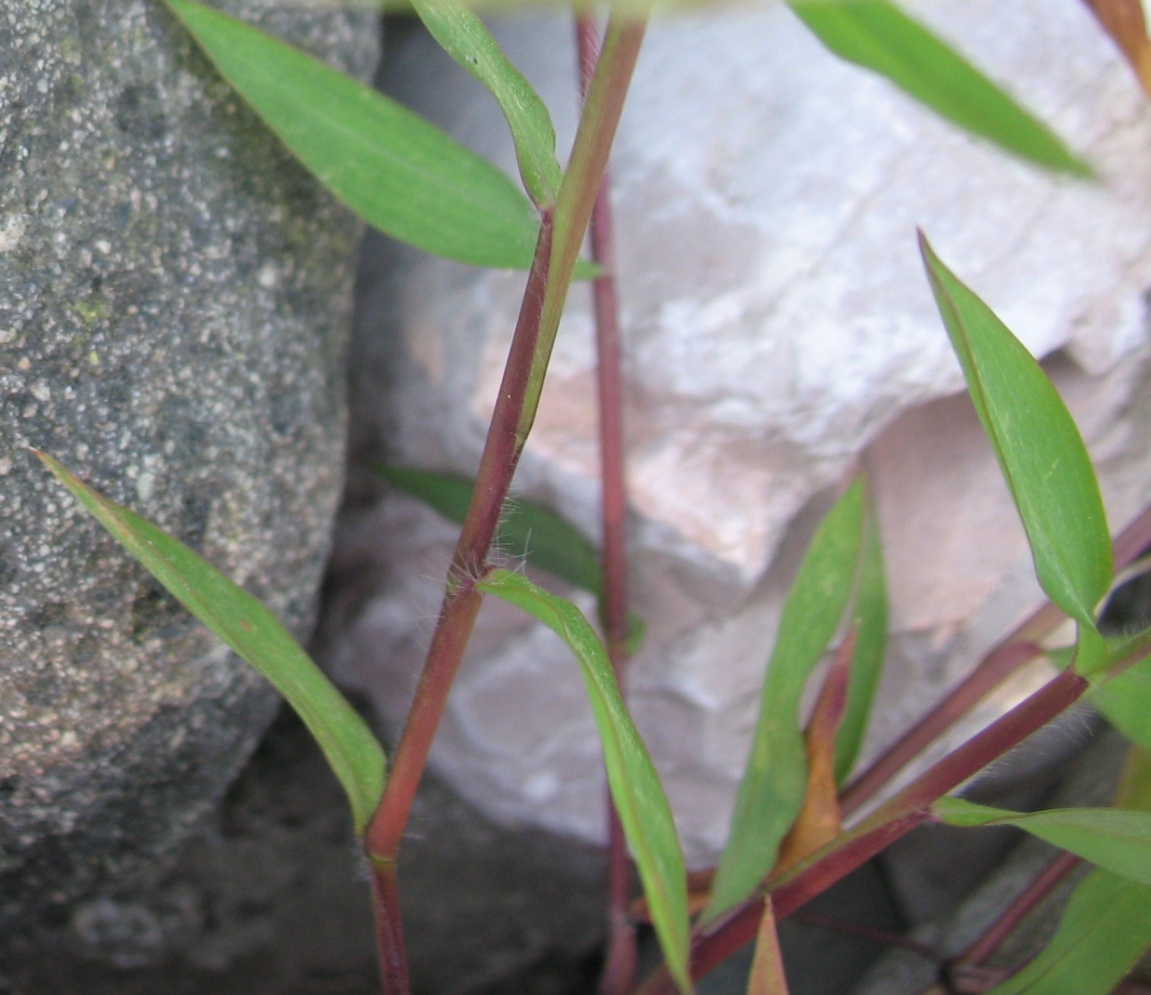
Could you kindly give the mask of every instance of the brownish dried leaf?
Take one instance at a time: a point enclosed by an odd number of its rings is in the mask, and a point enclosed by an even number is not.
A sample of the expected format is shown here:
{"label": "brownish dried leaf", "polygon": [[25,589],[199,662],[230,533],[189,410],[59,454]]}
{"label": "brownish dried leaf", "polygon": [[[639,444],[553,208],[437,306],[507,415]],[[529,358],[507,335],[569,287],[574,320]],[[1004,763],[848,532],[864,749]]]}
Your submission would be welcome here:
{"label": "brownish dried leaf", "polygon": [[835,773],[836,738],[846,705],[847,690],[857,627],[853,627],[841,644],[826,675],[805,733],[808,765],[807,785],[802,809],[784,843],[775,869],[777,873],[799,862],[834,839],[841,831],[841,817]]}
{"label": "brownish dried leaf", "polygon": [[764,908],[759,927],[753,961],[748,979],[747,995],[789,995],[777,934],[775,920],[770,895],[764,900]]}
{"label": "brownish dried leaf", "polygon": [[1084,0],[1104,29],[1116,44],[1132,68],[1145,93],[1151,97],[1151,40],[1149,42],[1142,0]]}

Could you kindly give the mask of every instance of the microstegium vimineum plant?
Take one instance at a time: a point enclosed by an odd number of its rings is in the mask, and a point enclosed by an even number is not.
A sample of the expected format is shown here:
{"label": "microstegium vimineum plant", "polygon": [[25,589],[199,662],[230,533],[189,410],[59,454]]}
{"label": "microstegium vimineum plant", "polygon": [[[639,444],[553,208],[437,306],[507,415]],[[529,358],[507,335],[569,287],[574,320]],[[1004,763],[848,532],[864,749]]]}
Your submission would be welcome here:
{"label": "microstegium vimineum plant", "polygon": [[[400,839],[444,704],[482,599],[495,595],[523,609],[559,634],[582,672],[603,750],[611,796],[609,938],[602,992],[691,992],[694,980],[749,941],[757,944],[747,990],[753,995],[787,992],[774,924],[917,825],[933,820],[969,827],[1009,822],[1098,866],[1075,890],[1058,933],[1038,959],[993,990],[998,993],[1106,995],[1151,940],[1151,796],[1127,790],[1122,808],[1013,813],[972,805],[949,792],[1087,694],[1139,748],[1151,748],[1151,629],[1116,640],[1100,635],[1095,617],[1115,575],[1151,538],[1151,511],[1112,542],[1092,467],[1077,428],[1036,360],[919,236],[926,274],[973,400],[1027,532],[1038,579],[1051,601],[1001,642],[941,706],[850,781],[883,658],[886,611],[884,563],[864,478],[848,481],[816,532],[787,597],[764,680],[760,713],[725,849],[714,874],[687,876],[667,797],[620,693],[621,668],[643,629],[627,608],[619,342],[610,259],[612,225],[600,183],[644,31],[645,14],[636,6],[617,9],[600,38],[588,16],[578,18],[584,108],[566,169],[559,165],[549,111],[467,7],[453,0],[413,0],[414,9],[447,52],[486,86],[502,107],[515,144],[523,192],[498,170],[405,109],[289,46],[193,0],[163,0],[224,76],[313,174],[368,223],[419,248],[462,263],[527,270],[523,302],[477,477],[473,481],[398,466],[379,469],[392,484],[420,497],[462,526],[423,676],[399,744],[390,760],[362,719],[263,605],[174,538],[88,486],[48,454],[37,454],[74,496],[189,610],[275,686],[303,718],[344,788],[371,875],[383,984],[388,995],[408,992],[396,868]],[[1040,167],[1089,179],[1090,167],[958,53],[887,0],[791,0],[793,11],[833,52],[885,77],[956,125]],[[514,471],[529,434],[569,284],[576,277],[595,278],[604,495],[602,552],[546,509],[507,501]],[[862,818],[851,818],[952,721],[1013,670],[1045,652],[1039,643],[1066,617],[1075,622],[1077,641],[1054,656],[1064,667],[1052,681]],[[598,596],[598,631],[573,604],[494,564],[491,550],[499,538],[523,550],[530,562]],[[1090,6],[1144,82],[1151,55],[1137,0],[1091,0]],[[637,986],[628,861],[634,861],[665,963]],[[799,701],[816,665],[830,653],[834,658],[805,730]],[[590,220],[592,261],[579,259]]]}

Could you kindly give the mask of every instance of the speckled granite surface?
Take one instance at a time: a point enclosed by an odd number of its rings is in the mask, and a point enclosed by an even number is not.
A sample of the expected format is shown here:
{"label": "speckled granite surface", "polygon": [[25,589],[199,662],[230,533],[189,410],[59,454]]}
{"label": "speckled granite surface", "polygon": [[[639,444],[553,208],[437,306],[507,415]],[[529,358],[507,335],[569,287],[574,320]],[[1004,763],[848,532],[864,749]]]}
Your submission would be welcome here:
{"label": "speckled granite surface", "polygon": [[[47,449],[99,487],[192,544],[302,630],[309,625],[343,473],[343,363],[358,224],[317,187],[220,80],[158,0],[13,0],[0,7],[0,411],[0,928],[114,880],[121,885],[176,845],[217,801],[272,717],[276,699],[267,686],[170,601],[38,466],[26,447]],[[366,11],[282,9],[245,1],[233,7],[361,76],[370,76],[379,52],[373,16]]]}

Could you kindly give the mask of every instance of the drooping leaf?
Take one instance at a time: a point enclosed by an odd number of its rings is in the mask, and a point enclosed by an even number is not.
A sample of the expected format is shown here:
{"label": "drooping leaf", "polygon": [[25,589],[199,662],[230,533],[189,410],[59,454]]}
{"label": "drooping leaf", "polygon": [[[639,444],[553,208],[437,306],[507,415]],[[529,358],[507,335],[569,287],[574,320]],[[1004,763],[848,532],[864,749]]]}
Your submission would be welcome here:
{"label": "drooping leaf", "polygon": [[[1040,584],[1053,602],[1079,623],[1082,635],[1095,632],[1094,609],[1108,589],[1112,573],[1111,542],[1097,479],[1079,431],[1059,396],[1035,359],[986,305],[939,260],[921,232],[920,245],[932,290],[965,376],[974,406],[992,444],[1026,531]],[[1099,661],[1079,667],[1085,673]]]}
{"label": "drooping leaf", "polygon": [[836,737],[846,704],[847,689],[858,626],[853,626],[837,651],[825,677],[804,734],[807,760],[807,780],[801,809],[781,848],[775,869],[782,871],[801,861],[833,840],[842,831],[842,816],[838,799],[838,786],[835,776],[835,749]]}
{"label": "drooping leaf", "polygon": [[477,589],[512,602],[548,626],[561,637],[579,662],[602,745],[610,790],[641,878],[653,923],[670,971],[683,992],[689,992],[687,887],[684,861],[671,812],[653,763],[624,705],[604,646],[576,605],[541,589],[519,574],[504,570],[492,570],[477,585]]}
{"label": "drooping leaf", "polygon": [[1083,0],[1118,47],[1135,74],[1145,92],[1151,96],[1151,42],[1148,37],[1143,0]]}
{"label": "drooping leaf", "polygon": [[263,674],[294,708],[317,741],[348,797],[357,833],[363,832],[382,794],[386,767],[383,751],[364,721],[274,616],[261,602],[223,575],[192,550],[151,523],[93,490],[46,453],[36,454],[89,512],[188,610],[239,655]]}
{"label": "drooping leaf", "polygon": [[[549,509],[530,501],[514,500],[509,502],[497,533],[496,544],[512,556],[523,556],[527,562],[574,586],[600,596],[602,589],[602,578],[598,551],[575,527]],[[375,470],[390,483],[429,505],[449,520],[462,525],[471,499],[475,482],[464,477],[437,472],[383,465]]]}
{"label": "drooping leaf", "polygon": [[933,815],[950,825],[964,826],[1013,825],[1113,872],[1151,886],[1151,812],[1100,808],[1058,809],[1029,813],[1018,813],[975,804],[961,799],[949,797],[941,799],[932,806]]}
{"label": "drooping leaf", "polygon": [[511,130],[522,180],[530,197],[538,207],[549,207],[554,204],[563,175],[555,155],[555,132],[547,107],[520,72],[505,55],[471,7],[459,0],[412,0],[413,8],[437,42],[454,60],[487,88],[498,102]]}
{"label": "drooping leaf", "polygon": [[800,811],[806,779],[806,758],[799,713],[802,692],[811,673],[839,628],[855,580],[863,533],[863,484],[856,480],[830,510],[814,536],[783,606],[776,641],[762,686],[760,710],[748,763],[740,786],[728,841],[722,854],[704,921],[709,922],[749,897],[774,866],[781,841]]}
{"label": "drooping leaf", "polygon": [[881,538],[872,501],[866,503],[864,542],[851,616],[857,625],[848,687],[846,708],[841,721],[836,743],[835,777],[841,786],[852,771],[866,732],[885,657],[888,613],[886,577]]}
{"label": "drooping leaf", "polygon": [[949,45],[887,0],[789,0],[790,7],[827,48],[843,59],[880,74],[941,117],[1023,159],[1047,169],[1082,177],[1092,176],[1091,167],[1068,150],[1058,137]]}
{"label": "drooping leaf", "polygon": [[236,19],[191,0],[165,0],[227,80],[314,175],[363,219],[391,236],[437,255],[473,265],[525,269],[531,265],[540,220],[528,201],[501,171],[399,104],[304,53]]}
{"label": "drooping leaf", "polygon": [[769,895],[764,901],[764,907],[758,930],[754,955],[746,989],[747,995],[788,995],[788,989],[771,900]]}
{"label": "drooping leaf", "polygon": [[992,989],[989,995],[1109,995],[1128,972],[1151,941],[1151,887],[1105,870],[1094,870],[1077,886],[1061,919],[1056,935],[1039,956],[1010,979]]}

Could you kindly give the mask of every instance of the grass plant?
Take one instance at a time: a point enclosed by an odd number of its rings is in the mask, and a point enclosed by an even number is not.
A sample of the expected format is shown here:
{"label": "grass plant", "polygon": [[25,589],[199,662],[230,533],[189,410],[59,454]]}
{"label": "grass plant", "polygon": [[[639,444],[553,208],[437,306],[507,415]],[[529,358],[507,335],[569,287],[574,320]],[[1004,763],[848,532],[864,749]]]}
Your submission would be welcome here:
{"label": "grass plant", "polygon": [[[853,774],[883,657],[886,605],[882,551],[864,477],[849,481],[820,525],[790,589],[766,668],[759,717],[725,849],[714,875],[688,877],[667,798],[621,693],[628,653],[643,631],[628,609],[619,325],[605,169],[648,18],[636,5],[612,12],[601,36],[590,13],[576,19],[584,110],[565,169],[560,167],[548,110],[471,10],[457,0],[416,0],[412,6],[444,49],[493,93],[512,131],[523,188],[413,114],[297,50],[194,0],[163,0],[224,76],[310,171],[367,222],[428,252],[473,265],[526,270],[523,301],[478,472],[474,481],[390,466],[382,474],[460,522],[461,530],[423,675],[399,743],[389,759],[366,725],[265,607],[177,540],[100,494],[49,455],[38,453],[48,470],[191,612],[272,682],[305,720],[343,786],[371,874],[383,986],[388,995],[409,995],[396,862],[417,786],[482,599],[502,597],[556,630],[582,671],[603,749],[611,794],[609,940],[602,992],[691,993],[696,979],[749,942],[757,944],[748,995],[779,995],[788,991],[775,924],[915,827],[934,820],[971,827],[1006,822],[1042,837],[1098,867],[1076,888],[1059,930],[1039,959],[990,989],[997,995],[1105,994],[1113,989],[1151,939],[1151,794],[1128,790],[1122,808],[1016,813],[980,808],[952,795],[956,788],[1084,697],[1092,697],[1141,750],[1151,747],[1151,629],[1116,640],[1100,633],[1096,617],[1115,576],[1151,539],[1151,511],[1112,541],[1093,467],[1074,422],[1035,358],[919,234],[925,275],[1030,543],[1036,575],[1050,601],[1003,641],[946,700],[864,771]],[[1032,165],[1087,181],[1092,168],[960,53],[888,0],[791,0],[793,11],[833,52],[885,77],[948,120]],[[598,331],[604,538],[602,554],[547,509],[506,505],[515,470],[529,436],[568,289],[579,276],[594,279]],[[1062,666],[1054,679],[868,813],[866,809],[907,763],[1023,663],[1047,653]],[[491,554],[502,530],[531,562],[598,596],[598,626],[569,602],[493,565]],[[1091,7],[1143,80],[1150,50],[1137,1],[1091,0]],[[637,979],[630,871],[634,862],[665,963],[645,979]],[[830,654],[836,658],[811,722],[802,725],[799,702],[818,662]],[[952,968],[979,967],[1025,911],[1025,901]],[[1066,618],[1075,623],[1074,645],[1053,652],[1042,641]],[[1037,894],[1075,862],[1068,856],[1034,888]],[[592,259],[580,261],[590,221]]]}

